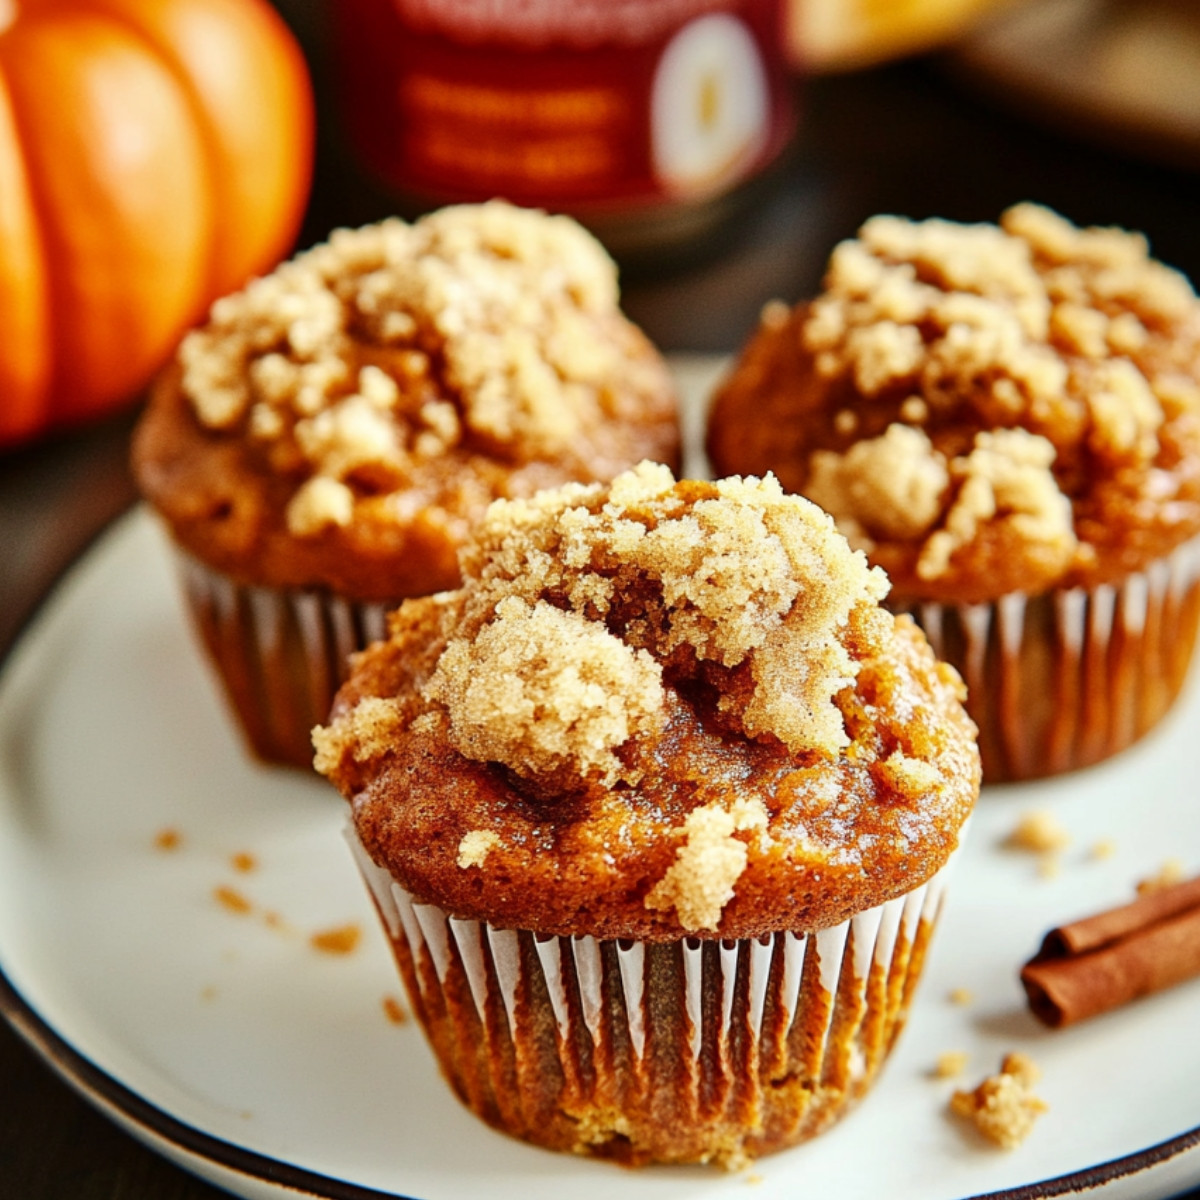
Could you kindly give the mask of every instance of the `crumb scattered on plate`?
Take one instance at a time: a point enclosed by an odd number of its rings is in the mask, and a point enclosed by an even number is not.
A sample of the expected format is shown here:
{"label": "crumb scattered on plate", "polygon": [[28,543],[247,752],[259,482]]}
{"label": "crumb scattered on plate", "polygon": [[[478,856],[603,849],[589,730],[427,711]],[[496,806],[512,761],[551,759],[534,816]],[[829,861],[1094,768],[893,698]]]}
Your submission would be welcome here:
{"label": "crumb scattered on plate", "polygon": [[386,995],[383,999],[382,1004],[383,1010],[389,1022],[395,1025],[404,1025],[408,1020],[408,1014],[398,999],[391,995]]}
{"label": "crumb scattered on plate", "polygon": [[326,954],[343,955],[351,953],[357,948],[361,938],[361,927],[353,923],[312,934],[309,940],[312,947]]}
{"label": "crumb scattered on plate", "polygon": [[1139,881],[1136,886],[1137,894],[1143,895],[1162,890],[1184,881],[1185,873],[1182,861],[1177,858],[1172,858],[1165,861],[1157,874]]}
{"label": "crumb scattered on plate", "polygon": [[248,914],[253,911],[253,905],[242,893],[233,888],[226,885],[219,885],[213,889],[213,895],[217,902],[228,911],[242,915]]}
{"label": "crumb scattered on plate", "polygon": [[1062,850],[1070,843],[1070,835],[1055,815],[1045,810],[1030,810],[1023,814],[1004,843],[1011,848],[1041,854]]}
{"label": "crumb scattered on plate", "polygon": [[1052,853],[1040,856],[1037,866],[1037,872],[1040,877],[1048,879],[1057,877],[1061,870],[1061,862],[1057,855]]}
{"label": "crumb scattered on plate", "polygon": [[229,860],[234,870],[243,873],[249,873],[257,869],[258,865],[258,861],[255,855],[249,852],[242,851],[233,854]]}
{"label": "crumb scattered on plate", "polygon": [[944,1079],[954,1078],[962,1074],[969,1059],[967,1052],[959,1050],[944,1051],[939,1055],[932,1073],[935,1078]]}
{"label": "crumb scattered on plate", "polygon": [[968,1006],[973,1002],[974,998],[973,993],[968,989],[964,987],[956,987],[949,992],[947,997],[950,1003],[960,1006]]}
{"label": "crumb scattered on plate", "polygon": [[163,851],[172,851],[178,849],[182,843],[182,834],[176,829],[172,827],[165,827],[155,835],[153,843],[155,849]]}
{"label": "crumb scattered on plate", "polygon": [[1091,847],[1090,854],[1091,858],[1097,860],[1103,860],[1111,858],[1116,854],[1116,842],[1110,838],[1106,838],[1098,841]]}
{"label": "crumb scattered on plate", "polygon": [[951,1111],[970,1120],[981,1134],[1000,1148],[1013,1149],[1022,1143],[1032,1130],[1037,1117],[1048,1111],[1048,1105],[1032,1092],[1032,1087],[1040,1077],[1040,1070],[1031,1058],[1019,1051],[1006,1055],[997,1074],[985,1078],[975,1089],[955,1091],[950,1100]]}

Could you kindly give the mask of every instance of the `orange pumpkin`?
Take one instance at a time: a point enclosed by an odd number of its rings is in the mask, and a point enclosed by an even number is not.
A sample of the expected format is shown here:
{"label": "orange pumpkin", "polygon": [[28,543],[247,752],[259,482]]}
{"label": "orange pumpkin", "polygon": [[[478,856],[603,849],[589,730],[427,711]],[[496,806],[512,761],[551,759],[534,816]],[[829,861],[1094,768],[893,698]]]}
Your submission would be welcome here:
{"label": "orange pumpkin", "polygon": [[48,429],[95,418],[130,401],[210,301],[273,266],[289,249],[302,215],[311,173],[313,126],[311,89],[303,58],[288,29],[265,0],[0,0],[0,445],[11,444]]}

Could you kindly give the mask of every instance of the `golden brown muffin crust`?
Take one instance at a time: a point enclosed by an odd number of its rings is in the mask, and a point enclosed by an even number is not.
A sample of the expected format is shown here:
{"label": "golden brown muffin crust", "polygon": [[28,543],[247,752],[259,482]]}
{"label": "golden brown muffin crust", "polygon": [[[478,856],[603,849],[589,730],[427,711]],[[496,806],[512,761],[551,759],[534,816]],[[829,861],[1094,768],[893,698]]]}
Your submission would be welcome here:
{"label": "golden brown muffin crust", "polygon": [[244,582],[283,586],[325,586],[364,601],[425,594],[457,583],[456,550],[492,498],[521,496],[571,480],[606,480],[645,457],[677,465],[679,452],[674,392],[662,358],[619,310],[615,266],[591,237],[569,220],[495,202],[440,210],[410,225],[398,220],[336,233],[329,240],[213,305],[208,322],[184,339],[175,364],[160,378],[135,439],[134,464],[141,489],[167,520],[177,541],[207,564]]}
{"label": "golden brown muffin crust", "polygon": [[957,674],[936,662],[913,623],[878,608],[887,581],[846,545],[827,516],[771,479],[675,483],[667,468],[646,464],[605,487],[572,486],[525,501],[496,504],[463,557],[463,588],[403,605],[392,617],[391,637],[360,655],[327,727],[316,731],[317,765],[351,801],[358,834],[369,853],[416,897],[457,915],[548,933],[664,940],[687,934],[742,938],[778,930],[823,928],[914,888],[945,864],[978,791],[978,757]]}
{"label": "golden brown muffin crust", "polygon": [[791,311],[774,304],[716,397],[707,449],[718,473],[775,471],[786,487],[808,496],[833,513],[843,531],[889,573],[897,596],[975,602],[1016,590],[1035,594],[1054,586],[1093,586],[1139,570],[1200,530],[1200,303],[1185,278],[1150,258],[1144,237],[1112,229],[1079,229],[1045,208],[1025,203],[1005,212],[999,227],[877,217],[834,251],[821,296]]}

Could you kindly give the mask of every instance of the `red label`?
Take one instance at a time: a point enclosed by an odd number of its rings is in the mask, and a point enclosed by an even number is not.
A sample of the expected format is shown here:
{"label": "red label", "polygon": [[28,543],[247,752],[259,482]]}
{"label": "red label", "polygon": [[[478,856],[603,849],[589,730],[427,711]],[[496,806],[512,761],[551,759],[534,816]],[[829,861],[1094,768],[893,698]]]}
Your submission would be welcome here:
{"label": "red label", "polygon": [[336,6],[344,98],[352,135],[371,167],[399,190],[441,202],[502,197],[520,203],[596,212],[719,194],[764,167],[782,148],[791,130],[790,88],[783,59],[781,0],[750,0],[725,4],[691,0],[342,0]]}

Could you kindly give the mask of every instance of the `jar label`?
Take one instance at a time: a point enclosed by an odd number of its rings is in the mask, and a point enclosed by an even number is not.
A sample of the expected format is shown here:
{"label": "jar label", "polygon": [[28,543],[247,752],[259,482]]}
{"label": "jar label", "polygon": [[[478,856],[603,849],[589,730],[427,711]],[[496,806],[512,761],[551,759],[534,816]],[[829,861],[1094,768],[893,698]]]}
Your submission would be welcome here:
{"label": "jar label", "polygon": [[717,195],[760,170],[779,154],[791,130],[791,89],[785,65],[782,0],[717,3],[712,0],[338,0],[337,13],[344,99],[352,136],[371,167],[399,190],[441,202],[505,197],[513,202],[588,211],[603,211]]}

